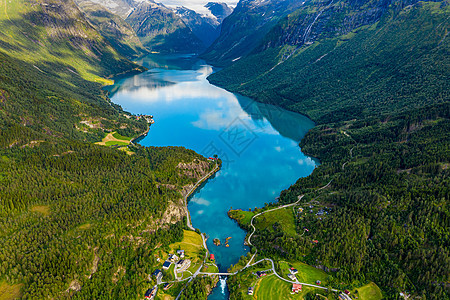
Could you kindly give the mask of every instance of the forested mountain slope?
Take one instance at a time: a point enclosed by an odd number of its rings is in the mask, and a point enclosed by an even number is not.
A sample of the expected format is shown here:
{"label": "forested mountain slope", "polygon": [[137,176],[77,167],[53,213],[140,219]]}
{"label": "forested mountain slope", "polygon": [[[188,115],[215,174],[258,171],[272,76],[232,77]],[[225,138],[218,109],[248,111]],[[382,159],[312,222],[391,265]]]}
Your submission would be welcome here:
{"label": "forested mountain slope", "polygon": [[[300,194],[308,193],[302,202],[316,201],[316,205],[326,208],[329,214],[318,215],[307,213],[294,214],[296,234],[288,233],[280,224],[257,230],[252,240],[262,256],[266,255],[279,259],[298,260],[329,270],[329,283],[335,287],[351,289],[373,280],[382,290],[386,299],[398,299],[401,292],[423,299],[448,299],[450,294],[448,282],[450,266],[449,254],[450,232],[449,190],[450,124],[450,58],[448,37],[450,14],[449,1],[427,2],[405,1],[312,1],[287,16],[271,29],[249,55],[210,77],[211,82],[256,99],[308,115],[320,125],[307,134],[301,143],[302,150],[321,160],[322,164],[309,177],[301,179],[280,195],[280,203],[296,202]],[[240,299],[239,276],[230,282],[231,299]],[[329,183],[325,190],[317,190]]]}
{"label": "forested mountain slope", "polygon": [[202,57],[211,63],[217,66],[226,66],[250,53],[261,41],[265,35],[278,21],[296,8],[302,5],[303,2],[295,0],[241,0],[231,15],[224,20],[221,27],[221,33],[217,40],[202,54]]}
{"label": "forested mountain slope", "polygon": [[[375,18],[347,25],[346,20],[355,16],[352,10],[347,17],[338,10],[335,15],[325,8],[309,31],[298,20],[307,18],[303,9],[284,20],[267,35],[264,42],[249,57],[238,62],[223,71],[210,76],[210,81],[263,102],[272,103],[306,114],[320,123],[369,116],[374,114],[420,107],[426,104],[448,101],[450,94],[450,84],[448,80],[450,61],[449,49],[450,41],[447,37],[450,9],[447,2],[422,2],[408,6],[401,1],[391,4],[392,8]],[[304,39],[284,39],[285,36],[296,36],[305,30],[309,32],[307,40],[308,44],[304,45]],[[334,4],[338,7],[344,6],[347,2],[341,1]],[[360,22],[362,26],[355,28]],[[334,28],[330,33],[329,27]]]}
{"label": "forested mountain slope", "polygon": [[142,44],[134,31],[129,24],[125,22],[122,18],[114,14],[101,5],[95,3],[88,0],[77,0],[76,3],[90,24],[104,37],[110,42],[113,47],[123,55],[131,59],[140,57],[148,53],[148,52]]}
{"label": "forested mountain slope", "polygon": [[118,53],[96,30],[89,25],[72,1],[58,0],[45,1],[29,0],[0,2],[0,283],[1,287],[0,298],[7,294],[26,299],[67,298],[97,299],[102,298],[122,299],[141,298],[148,286],[147,279],[156,264],[155,248],[181,240],[183,236],[185,209],[181,194],[214,167],[202,156],[180,147],[150,148],[131,146],[127,153],[113,147],[98,146],[92,143],[101,140],[107,132],[116,131],[120,136],[135,137],[147,130],[149,124],[142,118],[138,120],[112,103],[101,89],[102,84],[110,82],[109,76],[144,70]]}

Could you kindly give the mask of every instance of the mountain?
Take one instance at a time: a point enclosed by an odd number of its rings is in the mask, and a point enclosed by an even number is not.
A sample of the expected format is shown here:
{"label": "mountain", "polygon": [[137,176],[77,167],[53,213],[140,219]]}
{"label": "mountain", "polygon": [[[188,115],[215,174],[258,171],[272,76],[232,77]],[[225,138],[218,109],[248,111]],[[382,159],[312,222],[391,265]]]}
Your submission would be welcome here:
{"label": "mountain", "polygon": [[118,73],[128,72],[132,69],[140,67],[119,54],[106,39],[101,36],[86,20],[82,14],[72,1],[58,0],[38,1],[31,6],[27,0],[19,0],[7,6],[2,11],[0,42],[0,48],[10,56],[33,64],[37,68],[44,72],[49,72],[63,76],[69,76],[79,75],[86,79],[104,81],[101,77],[110,77]]}
{"label": "mountain", "polygon": [[172,10],[154,2],[145,1],[138,4],[126,19],[126,22],[130,24],[135,31],[137,35],[142,41],[143,45],[154,51],[163,52],[199,52],[203,50],[205,46],[193,33],[191,29],[184,23],[180,17],[175,14]]}
{"label": "mountain", "polygon": [[131,13],[141,2],[145,1],[147,0],[92,0],[92,2],[96,3],[103,6],[105,8],[109,11],[119,16],[123,19],[126,19]]}
{"label": "mountain", "polygon": [[206,47],[212,44],[217,37],[219,36],[220,32],[218,28],[220,24],[217,21],[217,20],[207,16],[202,15],[196,12],[185,7],[178,7],[174,9],[175,14],[180,17],[183,21],[192,31],[195,36],[200,39],[205,46]]}
{"label": "mountain", "polygon": [[[265,34],[236,62],[209,77],[211,82],[262,102],[277,105],[308,116],[319,124],[301,140],[302,151],[321,160],[321,164],[309,177],[302,178],[280,194],[279,204],[296,203],[305,210],[291,214],[293,222],[287,224],[285,215],[272,219],[269,226],[260,225],[253,234],[252,242],[258,250],[258,255],[270,257],[281,265],[281,261],[300,261],[326,271],[327,283],[363,297],[354,286],[379,285],[379,298],[398,299],[401,292],[411,298],[449,299],[450,291],[447,283],[450,269],[449,250],[449,223],[450,91],[450,42],[448,38],[450,9],[449,1],[369,0],[308,1],[270,25]],[[243,273],[228,280],[231,299],[239,299],[247,293],[250,277]],[[261,213],[259,209],[251,213],[233,210],[229,213],[243,228],[253,232],[248,220],[254,215]],[[220,50],[220,58],[232,57],[233,46]],[[226,40],[225,25],[236,12],[224,21],[224,30],[216,43]],[[241,260],[237,265],[245,265],[251,256]],[[340,285],[351,280],[355,285]],[[323,295],[329,298],[334,296],[324,291]],[[263,10],[255,19],[262,19]],[[268,204],[263,210],[274,207]]]}
{"label": "mountain", "polygon": [[209,2],[204,6],[209,9],[211,13],[211,16],[207,15],[203,15],[185,7],[178,7],[173,10],[203,43],[208,48],[217,38],[220,34],[221,29],[221,25],[224,19],[231,14],[232,10],[226,3],[221,3]]}
{"label": "mountain", "polygon": [[89,299],[106,297],[117,299],[141,298],[147,288],[146,278],[156,267],[155,256],[160,248],[183,240],[186,209],[183,200],[185,191],[190,190],[198,179],[205,176],[213,166],[204,157],[182,147],[142,147],[135,144],[120,148],[95,145],[107,136],[119,140],[118,145],[125,143],[149,130],[147,121],[124,111],[110,101],[101,86],[112,83],[111,76],[140,72],[145,70],[124,57],[88,23],[83,15],[71,0],[14,0],[0,3],[0,262],[0,299],[78,298]]}
{"label": "mountain", "polygon": [[449,83],[445,76],[449,60],[449,40],[446,33],[449,28],[444,16],[448,13],[447,2],[373,1],[366,3],[347,1],[337,1],[330,4],[317,1],[318,9],[311,3],[291,14],[274,26],[250,55],[226,69],[211,76],[210,80],[214,83],[264,102],[275,104],[306,114],[319,123],[357,118],[393,111],[403,111],[429,104],[446,102],[449,98]]}
{"label": "mountain", "polygon": [[123,55],[131,59],[134,59],[142,56],[148,53],[129,24],[125,22],[122,18],[112,13],[102,6],[88,0],[77,0],[75,2],[91,25],[104,37],[110,42],[113,47]]}
{"label": "mountain", "polygon": [[[257,46],[272,27],[283,17],[302,5],[303,2],[295,0],[241,0],[238,4],[231,15],[230,15],[223,21],[220,36],[205,52],[202,57],[212,64],[219,66],[225,66],[245,56],[249,53]],[[210,5],[211,9],[215,8],[215,5]]]}
{"label": "mountain", "polygon": [[234,10],[225,3],[221,2],[208,2],[205,6],[211,13],[216,19],[218,24],[221,24],[225,18],[229,16],[233,11]]}

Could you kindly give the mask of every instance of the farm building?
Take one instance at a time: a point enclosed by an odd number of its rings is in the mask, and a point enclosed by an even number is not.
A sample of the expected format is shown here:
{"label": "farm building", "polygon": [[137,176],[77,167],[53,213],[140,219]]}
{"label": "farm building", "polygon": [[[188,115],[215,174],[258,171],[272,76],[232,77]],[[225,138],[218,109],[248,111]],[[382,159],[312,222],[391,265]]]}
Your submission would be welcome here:
{"label": "farm building", "polygon": [[156,285],[154,288],[151,288],[146,291],[145,295],[145,299],[154,299],[156,295],[157,289]]}
{"label": "farm building", "polygon": [[177,253],[181,259],[183,259],[185,255],[185,251],[183,250],[177,250]]}
{"label": "farm building", "polygon": [[165,261],[162,267],[162,268],[166,270],[170,267],[171,263],[170,261]]}
{"label": "farm building", "polygon": [[298,293],[302,291],[302,286],[303,285],[294,283],[292,286],[291,294]]}

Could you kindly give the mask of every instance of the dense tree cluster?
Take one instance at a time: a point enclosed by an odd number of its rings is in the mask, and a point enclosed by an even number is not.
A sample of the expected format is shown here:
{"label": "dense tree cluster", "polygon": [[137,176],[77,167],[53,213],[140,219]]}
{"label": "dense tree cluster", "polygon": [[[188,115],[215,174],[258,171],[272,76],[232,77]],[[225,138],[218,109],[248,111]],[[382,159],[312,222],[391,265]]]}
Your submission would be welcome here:
{"label": "dense tree cluster", "polygon": [[[297,183],[281,193],[280,203],[294,203],[300,194],[309,193],[302,201],[307,202],[313,198],[329,208],[330,214],[319,217],[314,214],[298,214],[296,221],[298,235],[292,237],[278,224],[257,231],[252,239],[253,244],[265,255],[301,260],[312,265],[324,266],[338,271],[333,273],[334,283],[372,280],[377,283],[389,297],[397,297],[399,291],[405,291],[435,299],[443,299],[450,295],[446,283],[450,268],[450,217],[449,206],[450,188],[448,162],[450,155],[450,105],[445,104],[393,115],[354,121],[332,123],[315,128],[301,141],[303,151],[321,159],[322,164],[311,176],[299,179]],[[326,185],[332,178],[331,184],[327,189],[317,192],[317,188]],[[310,230],[302,235],[304,226]],[[317,240],[317,245],[311,242]]]}
{"label": "dense tree cluster", "polygon": [[183,291],[181,295],[180,299],[184,300],[197,299],[206,299],[209,294],[212,287],[217,281],[217,279],[213,279],[215,278],[208,276],[204,276],[206,277],[197,277],[190,283],[189,283]]}
{"label": "dense tree cluster", "polygon": [[[0,51],[0,279],[10,283],[23,283],[22,294],[25,298],[71,297],[83,299],[103,298],[118,299],[140,298],[149,286],[147,278],[157,266],[155,257],[157,249],[181,240],[183,236],[184,221],[180,218],[161,220],[170,202],[180,203],[182,187],[197,182],[196,174],[187,174],[178,168],[179,163],[204,163],[206,159],[192,151],[181,147],[149,147],[132,146],[133,155],[127,155],[124,151],[92,144],[104,136],[105,131],[112,130],[130,137],[143,133],[149,127],[144,120],[136,120],[110,101],[97,83],[86,81],[63,66],[36,68],[32,65],[11,57]],[[67,76],[56,75],[54,70],[67,70]]]}

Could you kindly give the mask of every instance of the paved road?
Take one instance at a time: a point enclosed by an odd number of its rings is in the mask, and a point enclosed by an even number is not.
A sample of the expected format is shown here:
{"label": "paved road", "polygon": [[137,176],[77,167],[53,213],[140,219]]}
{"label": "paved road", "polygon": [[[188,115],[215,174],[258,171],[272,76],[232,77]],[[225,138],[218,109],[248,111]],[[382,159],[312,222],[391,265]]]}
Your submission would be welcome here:
{"label": "paved road", "polygon": [[[186,195],[184,198],[184,202],[186,211],[187,219],[187,225],[191,230],[195,231],[195,229],[192,225],[191,221],[190,214],[187,208],[187,199],[191,194],[204,180],[208,178],[213,174],[219,169],[219,166],[216,162],[216,165],[214,169],[203,177],[198,181],[197,182]],[[206,244],[205,247],[206,249]]]}
{"label": "paved road", "polygon": [[[271,269],[276,276],[280,279],[286,282],[291,283],[295,283],[322,289],[328,289],[322,286],[312,284],[304,283],[297,281],[293,281],[286,279],[281,276],[276,272],[275,267],[273,260],[269,258],[265,258],[258,261],[252,264],[251,263],[256,255],[257,253],[257,249],[248,263],[243,268],[232,273],[225,273],[227,272],[220,273],[200,272],[201,269],[206,262],[207,257],[209,252],[206,245],[205,236],[201,233],[203,244],[206,250],[206,254],[203,262],[201,265],[193,275],[187,278],[180,281],[171,281],[174,282],[179,282],[189,280],[177,296],[176,300],[180,298],[182,293],[186,287],[196,276],[201,275],[217,275],[230,276],[235,275],[250,267],[251,267],[265,261],[269,261],[273,267]],[[253,231],[248,238],[248,244],[252,247],[251,238],[256,230],[255,225],[254,227],[253,222],[254,218],[265,213],[289,207],[294,206],[299,204],[304,195],[299,195],[297,201],[293,203],[284,205],[258,213],[252,217],[250,224],[253,229]],[[189,193],[185,198],[185,202],[187,203],[187,198],[189,195],[197,186],[200,183],[208,176],[218,168],[216,164],[216,168],[203,178],[193,187]],[[329,180],[328,184],[318,189],[319,190],[325,189],[331,184],[332,180]],[[188,214],[188,226],[193,230],[194,230],[190,222],[189,212]],[[331,289],[335,292],[339,292],[337,289]]]}

